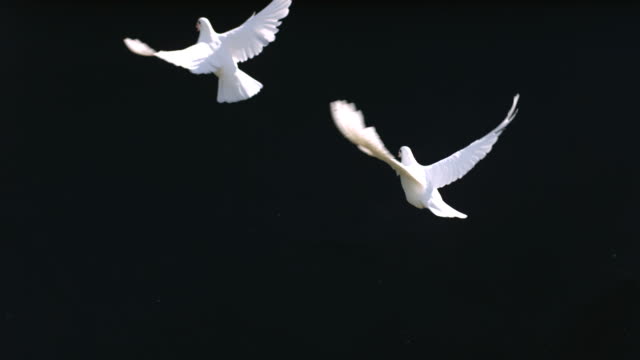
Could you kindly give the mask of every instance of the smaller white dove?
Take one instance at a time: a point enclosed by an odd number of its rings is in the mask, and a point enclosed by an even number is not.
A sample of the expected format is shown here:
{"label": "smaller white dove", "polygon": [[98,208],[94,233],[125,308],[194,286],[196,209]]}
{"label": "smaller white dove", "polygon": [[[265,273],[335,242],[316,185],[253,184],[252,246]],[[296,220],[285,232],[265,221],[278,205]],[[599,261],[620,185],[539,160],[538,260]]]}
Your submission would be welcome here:
{"label": "smaller white dove", "polygon": [[419,209],[427,208],[434,214],[441,217],[449,217],[466,218],[467,216],[446,204],[437,190],[459,179],[472,169],[475,165],[489,153],[501,133],[517,114],[517,103],[520,95],[516,94],[513,99],[513,104],[506,117],[496,128],[483,137],[475,141],[463,149],[433,164],[426,166],[421,165],[417,162],[408,146],[401,146],[399,154],[400,162],[388,151],[378,135],[374,127],[365,127],[363,113],[352,104],[342,101],[335,101],[330,104],[330,110],[336,126],[343,135],[365,153],[385,162],[393,168],[400,177],[402,187],[408,202]]}
{"label": "smaller white dove", "polygon": [[253,15],[240,26],[225,33],[216,33],[208,19],[203,17],[198,19],[196,27],[200,33],[196,44],[181,50],[169,51],[156,51],[146,44],[137,39],[124,38],[124,43],[133,53],[144,56],[155,56],[175,65],[185,68],[196,74],[203,74],[214,73],[218,78],[218,88],[217,101],[221,103],[226,102],[232,103],[251,98],[261,90],[263,85],[238,68],[237,63],[246,61],[259,54],[266,45],[275,40],[275,35],[279,30],[280,20],[288,15],[291,0],[274,0],[259,13]]}

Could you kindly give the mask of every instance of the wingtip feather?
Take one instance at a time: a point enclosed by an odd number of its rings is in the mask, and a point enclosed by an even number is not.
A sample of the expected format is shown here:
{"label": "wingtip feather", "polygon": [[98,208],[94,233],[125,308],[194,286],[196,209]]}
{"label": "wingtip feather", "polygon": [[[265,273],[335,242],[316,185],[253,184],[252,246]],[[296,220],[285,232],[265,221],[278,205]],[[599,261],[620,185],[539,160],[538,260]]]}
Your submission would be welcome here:
{"label": "wingtip feather", "polygon": [[146,44],[138,39],[125,38],[123,41],[124,43],[130,51],[138,55],[145,56],[152,56],[156,54],[156,51]]}
{"label": "wingtip feather", "polygon": [[512,105],[506,117],[494,131],[497,134],[501,134],[502,132],[506,127],[516,116],[519,110],[518,107],[517,107],[520,95],[519,93],[515,93],[517,94],[514,96]]}

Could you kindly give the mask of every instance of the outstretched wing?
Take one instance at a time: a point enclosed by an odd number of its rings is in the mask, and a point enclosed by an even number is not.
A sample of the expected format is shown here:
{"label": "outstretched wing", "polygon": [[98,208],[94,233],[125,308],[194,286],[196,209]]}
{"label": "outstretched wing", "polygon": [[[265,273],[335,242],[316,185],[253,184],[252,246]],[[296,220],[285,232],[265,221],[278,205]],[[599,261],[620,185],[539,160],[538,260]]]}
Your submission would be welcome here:
{"label": "outstretched wing", "polygon": [[136,39],[125,38],[124,43],[133,53],[144,56],[155,56],[177,66],[185,68],[196,74],[201,74],[215,72],[218,68],[213,64],[207,60],[214,51],[209,44],[203,43],[198,43],[182,50],[168,51],[156,51],[140,40]]}
{"label": "outstretched wing", "polygon": [[253,15],[240,26],[220,35],[222,41],[226,43],[229,48],[234,59],[239,62],[243,62],[259,54],[266,45],[275,40],[275,35],[279,30],[277,27],[281,24],[280,20],[288,15],[291,0],[273,0],[270,4],[257,14]]}
{"label": "outstretched wing", "polygon": [[402,163],[398,162],[395,158],[386,148],[376,131],[374,127],[366,127],[364,123],[364,118],[362,112],[356,109],[354,104],[343,101],[335,101],[330,104],[331,112],[335,125],[344,136],[353,143],[363,152],[370,156],[374,157],[383,161],[392,167],[397,173],[405,175],[413,179],[418,183],[424,185],[424,183],[411,174]]}
{"label": "outstretched wing", "polygon": [[517,113],[517,104],[519,97],[517,93],[513,99],[513,104],[506,117],[500,124],[500,125],[483,137],[475,141],[463,149],[458,151],[450,156],[435,163],[424,167],[428,181],[432,183],[435,188],[439,188],[447,185],[459,179],[467,173],[482,159],[491,151],[492,147],[497,141],[499,136],[505,128],[515,117]]}

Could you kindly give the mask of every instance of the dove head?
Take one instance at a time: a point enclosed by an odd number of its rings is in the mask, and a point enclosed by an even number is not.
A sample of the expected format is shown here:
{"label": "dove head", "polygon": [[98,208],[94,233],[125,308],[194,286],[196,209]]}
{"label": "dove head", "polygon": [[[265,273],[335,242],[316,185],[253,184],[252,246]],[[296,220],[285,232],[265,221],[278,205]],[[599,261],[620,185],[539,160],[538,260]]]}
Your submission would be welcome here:
{"label": "dove head", "polygon": [[196,24],[196,28],[200,33],[198,40],[198,42],[209,42],[213,41],[213,37],[215,33],[208,19],[204,17],[198,19]]}
{"label": "dove head", "polygon": [[407,166],[417,164],[417,162],[414,157],[411,150],[408,146],[401,146],[400,150],[398,155],[400,159],[402,164]]}

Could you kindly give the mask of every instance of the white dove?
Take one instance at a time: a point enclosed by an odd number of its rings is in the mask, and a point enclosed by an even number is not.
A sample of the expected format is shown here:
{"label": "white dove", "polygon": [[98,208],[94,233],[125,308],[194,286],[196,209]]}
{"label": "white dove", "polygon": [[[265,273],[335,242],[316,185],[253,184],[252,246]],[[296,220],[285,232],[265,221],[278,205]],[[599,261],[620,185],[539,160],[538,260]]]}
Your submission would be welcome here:
{"label": "white dove", "polygon": [[437,190],[459,179],[472,169],[475,165],[489,153],[501,133],[517,114],[518,93],[513,99],[513,104],[506,117],[496,128],[483,137],[475,141],[463,149],[433,164],[426,166],[421,165],[417,162],[408,146],[401,146],[399,154],[400,162],[395,159],[382,142],[374,127],[365,127],[363,113],[352,104],[342,101],[335,101],[330,104],[330,108],[333,119],[340,132],[366,154],[384,161],[394,169],[400,177],[402,187],[408,202],[419,209],[427,208],[436,215],[442,217],[449,217],[466,218],[467,216],[446,204]]}
{"label": "white dove", "polygon": [[175,65],[185,68],[196,74],[204,74],[213,73],[219,78],[217,102],[236,102],[250,98],[259,92],[263,85],[238,68],[237,62],[243,62],[259,54],[266,45],[275,40],[275,34],[279,31],[280,20],[288,15],[291,0],[274,0],[258,14],[254,14],[240,26],[227,32],[218,34],[213,29],[208,19],[203,17],[198,19],[196,27],[200,33],[196,44],[181,50],[171,51],[156,51],[138,39],[124,38],[124,44],[134,53],[144,56],[155,56]]}

